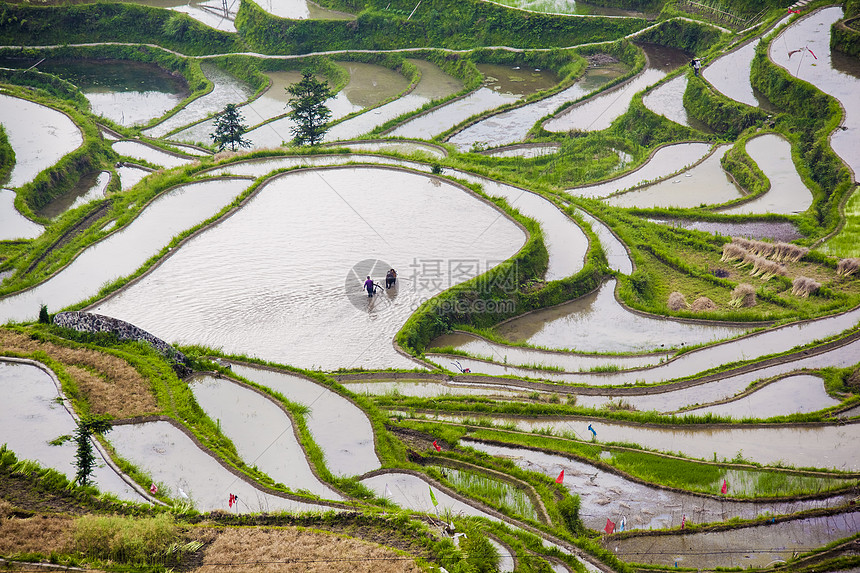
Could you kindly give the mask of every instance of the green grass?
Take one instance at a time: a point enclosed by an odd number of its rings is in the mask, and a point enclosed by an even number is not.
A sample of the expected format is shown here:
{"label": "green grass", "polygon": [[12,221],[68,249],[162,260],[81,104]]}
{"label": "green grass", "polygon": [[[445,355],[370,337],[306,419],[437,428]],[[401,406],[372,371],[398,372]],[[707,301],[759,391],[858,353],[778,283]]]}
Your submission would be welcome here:
{"label": "green grass", "polygon": [[841,230],[832,238],[825,242],[822,249],[825,253],[842,258],[856,257],[860,257],[860,193],[856,187],[844,206],[845,219],[845,223]]}

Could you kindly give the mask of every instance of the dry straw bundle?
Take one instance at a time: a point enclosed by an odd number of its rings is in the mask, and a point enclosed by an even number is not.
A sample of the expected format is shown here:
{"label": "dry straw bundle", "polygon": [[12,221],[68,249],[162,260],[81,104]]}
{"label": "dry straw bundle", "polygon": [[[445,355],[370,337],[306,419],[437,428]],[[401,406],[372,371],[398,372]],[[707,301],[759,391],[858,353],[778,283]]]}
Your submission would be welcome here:
{"label": "dry straw bundle", "polygon": [[670,310],[675,311],[690,307],[682,293],[676,291],[669,294],[667,306]]}
{"label": "dry straw bundle", "polygon": [[820,289],[821,284],[811,278],[800,276],[793,280],[791,294],[805,298]]}
{"label": "dry straw bundle", "polygon": [[839,260],[837,267],[837,275],[848,277],[860,270],[860,258],[846,258]]}
{"label": "dry straw bundle", "polygon": [[735,308],[748,308],[756,305],[756,292],[754,287],[750,284],[742,283],[733,289],[729,305]]}
{"label": "dry straw bundle", "polygon": [[709,298],[704,296],[696,299],[692,304],[691,309],[695,312],[700,312],[712,310],[716,309],[717,305]]}

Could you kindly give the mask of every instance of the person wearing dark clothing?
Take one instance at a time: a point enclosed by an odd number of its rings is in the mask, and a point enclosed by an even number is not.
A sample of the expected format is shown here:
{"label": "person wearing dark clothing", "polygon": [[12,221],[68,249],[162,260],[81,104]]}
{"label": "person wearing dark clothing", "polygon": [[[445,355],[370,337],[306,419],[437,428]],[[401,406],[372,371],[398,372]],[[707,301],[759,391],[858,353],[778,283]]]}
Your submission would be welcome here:
{"label": "person wearing dark clothing", "polygon": [[364,283],[364,287],[368,293],[368,297],[372,297],[374,293],[375,286],[373,281],[369,275],[368,275],[366,280]]}
{"label": "person wearing dark clothing", "polygon": [[693,58],[690,63],[691,66],[694,72],[694,76],[698,76],[700,68],[701,68],[701,60],[698,58]]}
{"label": "person wearing dark clothing", "polygon": [[387,290],[391,288],[396,284],[396,279],[397,275],[396,271],[392,268],[387,272],[385,285]]}

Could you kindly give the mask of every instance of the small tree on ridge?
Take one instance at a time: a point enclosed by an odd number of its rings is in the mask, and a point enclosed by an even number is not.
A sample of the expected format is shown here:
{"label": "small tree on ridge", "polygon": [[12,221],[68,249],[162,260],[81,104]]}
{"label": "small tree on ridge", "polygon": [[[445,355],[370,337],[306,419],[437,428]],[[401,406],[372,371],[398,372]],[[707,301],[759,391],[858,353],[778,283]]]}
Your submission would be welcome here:
{"label": "small tree on ridge", "polygon": [[209,135],[213,141],[218,144],[218,150],[221,151],[229,144],[232,151],[236,151],[236,146],[243,147],[250,147],[252,143],[241,136],[247,131],[247,127],[242,123],[244,119],[234,104],[227,104],[224,110],[215,121],[215,132]]}
{"label": "small tree on ridge", "polygon": [[294,121],[295,125],[292,129],[294,136],[294,142],[298,145],[315,145],[321,142],[324,135],[327,130],[326,124],[332,113],[324,103],[333,95],[327,83],[316,79],[310,71],[304,71],[302,80],[288,87],[287,90],[292,96],[289,101],[291,108],[289,115]]}
{"label": "small tree on ridge", "polygon": [[78,421],[74,436],[77,448],[76,453],[76,465],[77,469],[75,481],[81,485],[86,485],[90,483],[90,477],[95,466],[96,461],[92,446],[90,439],[93,434],[103,435],[112,429],[112,424],[107,418],[98,416],[84,416]]}

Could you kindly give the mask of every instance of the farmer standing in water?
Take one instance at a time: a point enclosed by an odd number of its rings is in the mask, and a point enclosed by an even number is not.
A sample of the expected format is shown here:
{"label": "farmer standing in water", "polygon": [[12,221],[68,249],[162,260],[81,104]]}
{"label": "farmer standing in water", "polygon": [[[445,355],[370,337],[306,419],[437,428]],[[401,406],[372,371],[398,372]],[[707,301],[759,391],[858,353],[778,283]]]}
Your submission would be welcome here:
{"label": "farmer standing in water", "polygon": [[369,275],[368,275],[365,282],[364,283],[364,287],[367,291],[368,295],[368,297],[372,297],[373,295],[375,286],[373,281]]}

